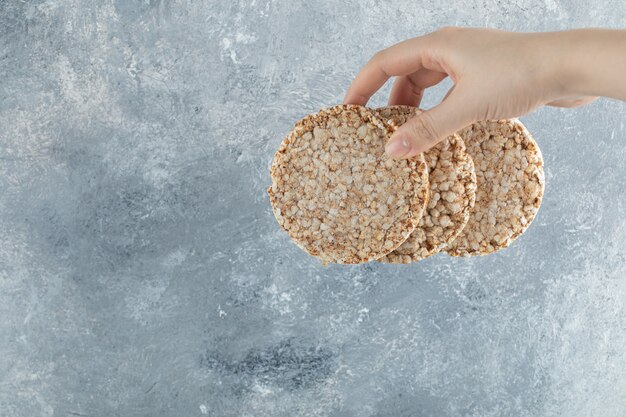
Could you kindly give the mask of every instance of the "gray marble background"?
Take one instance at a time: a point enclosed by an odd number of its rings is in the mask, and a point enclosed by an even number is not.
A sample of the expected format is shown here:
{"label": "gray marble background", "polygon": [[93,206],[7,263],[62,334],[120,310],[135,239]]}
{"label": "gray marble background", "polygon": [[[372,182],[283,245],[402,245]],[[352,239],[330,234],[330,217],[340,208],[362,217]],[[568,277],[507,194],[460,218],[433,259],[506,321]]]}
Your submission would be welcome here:
{"label": "gray marble background", "polygon": [[[522,119],[537,138],[545,156],[547,189],[542,207],[530,230],[506,251],[479,259],[452,259],[441,254],[408,268],[375,264],[325,267],[292,244],[273,219],[265,191],[270,181],[267,168],[282,137],[302,115],[339,102],[356,71],[378,49],[444,25],[468,25],[534,31],[590,26],[623,27],[626,5],[623,1],[577,0],[332,1],[66,0],[34,1],[0,0],[0,416],[217,416],[626,416],[626,104],[605,99],[578,110],[544,109]],[[428,93],[424,106],[436,104],[449,83]],[[385,103],[387,87],[371,103]]]}

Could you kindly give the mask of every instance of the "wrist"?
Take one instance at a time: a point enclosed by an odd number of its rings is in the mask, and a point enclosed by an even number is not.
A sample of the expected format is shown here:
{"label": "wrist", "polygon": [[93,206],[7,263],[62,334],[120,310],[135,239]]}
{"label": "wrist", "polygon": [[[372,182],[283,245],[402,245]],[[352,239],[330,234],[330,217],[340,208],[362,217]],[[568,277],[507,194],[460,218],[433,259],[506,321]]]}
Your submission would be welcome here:
{"label": "wrist", "polygon": [[555,75],[560,88],[560,92],[566,96],[582,96],[591,94],[593,80],[588,72],[587,64],[588,60],[589,48],[593,42],[590,31],[584,30],[571,30],[573,31],[558,32],[553,34],[554,38],[554,47],[553,54],[556,58],[555,71]]}
{"label": "wrist", "polygon": [[626,100],[626,85],[621,81],[626,67],[626,31],[622,30],[592,29],[582,29],[542,34],[546,37],[542,44],[550,64],[549,77],[553,95],[557,94],[556,98],[578,96],[600,96],[611,97]]}
{"label": "wrist", "polygon": [[533,46],[537,53],[536,59],[541,62],[543,87],[546,100],[552,100],[572,96],[583,95],[585,81],[583,72],[581,72],[580,59],[577,55],[581,52],[577,49],[578,40],[575,31],[566,31],[564,32],[558,32],[542,33],[534,35],[534,42]]}

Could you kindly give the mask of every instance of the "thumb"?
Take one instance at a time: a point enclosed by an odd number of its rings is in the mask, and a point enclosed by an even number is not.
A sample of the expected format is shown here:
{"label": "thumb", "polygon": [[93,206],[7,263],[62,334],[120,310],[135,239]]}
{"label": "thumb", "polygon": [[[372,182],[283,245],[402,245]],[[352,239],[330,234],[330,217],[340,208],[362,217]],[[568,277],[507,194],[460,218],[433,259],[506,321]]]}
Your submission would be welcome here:
{"label": "thumb", "polygon": [[467,126],[474,121],[470,111],[473,106],[463,104],[457,91],[454,91],[438,105],[411,118],[393,134],[385,149],[386,154],[393,158],[402,159],[412,157],[431,148],[448,136]]}

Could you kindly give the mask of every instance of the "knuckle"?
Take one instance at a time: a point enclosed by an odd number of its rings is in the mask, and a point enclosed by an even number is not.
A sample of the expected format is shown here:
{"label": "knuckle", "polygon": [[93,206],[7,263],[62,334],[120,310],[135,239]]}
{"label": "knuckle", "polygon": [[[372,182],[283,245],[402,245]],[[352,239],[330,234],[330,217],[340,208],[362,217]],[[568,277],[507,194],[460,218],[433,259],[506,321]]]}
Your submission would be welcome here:
{"label": "knuckle", "polygon": [[414,97],[422,97],[423,95],[423,89],[414,83],[412,81],[410,84],[410,91]]}
{"label": "knuckle", "polygon": [[372,57],[371,61],[377,63],[384,62],[386,51],[387,50],[383,49],[376,52]]}
{"label": "knuckle", "polygon": [[386,57],[387,55],[386,50],[381,50],[377,52],[376,52],[370,60],[368,64],[372,66],[374,68],[376,68],[386,74],[387,74],[387,71],[385,67]]}
{"label": "knuckle", "polygon": [[456,33],[460,30],[460,28],[453,26],[444,26],[434,32],[437,36],[446,38]]}
{"label": "knuckle", "polygon": [[437,143],[439,136],[432,118],[428,113],[424,113],[417,117],[416,117],[410,125],[410,130],[414,139],[425,141],[429,143]]}
{"label": "knuckle", "polygon": [[436,46],[440,47],[446,45],[450,42],[453,41],[459,28],[452,26],[446,26],[438,29],[431,33],[426,36],[429,40],[431,46]]}

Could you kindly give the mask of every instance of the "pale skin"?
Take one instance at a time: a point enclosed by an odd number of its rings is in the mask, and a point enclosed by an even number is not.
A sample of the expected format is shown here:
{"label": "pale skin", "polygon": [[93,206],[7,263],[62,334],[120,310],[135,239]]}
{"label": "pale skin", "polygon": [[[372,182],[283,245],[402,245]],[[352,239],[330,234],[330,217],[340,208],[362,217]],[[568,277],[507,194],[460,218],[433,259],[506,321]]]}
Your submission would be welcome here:
{"label": "pale skin", "polygon": [[488,29],[458,28],[444,28],[432,33],[404,41],[378,52],[361,70],[348,89],[343,103],[365,105],[373,94],[391,77],[395,77],[388,105],[400,104],[418,106],[426,89],[449,77],[455,84],[440,104],[413,118],[395,132],[386,147],[386,153],[394,158],[408,158],[427,150],[451,134],[476,121],[519,117],[545,105],[561,107],[577,107],[588,103],[601,96],[626,100],[626,30],[588,29],[541,33],[517,33]]}

